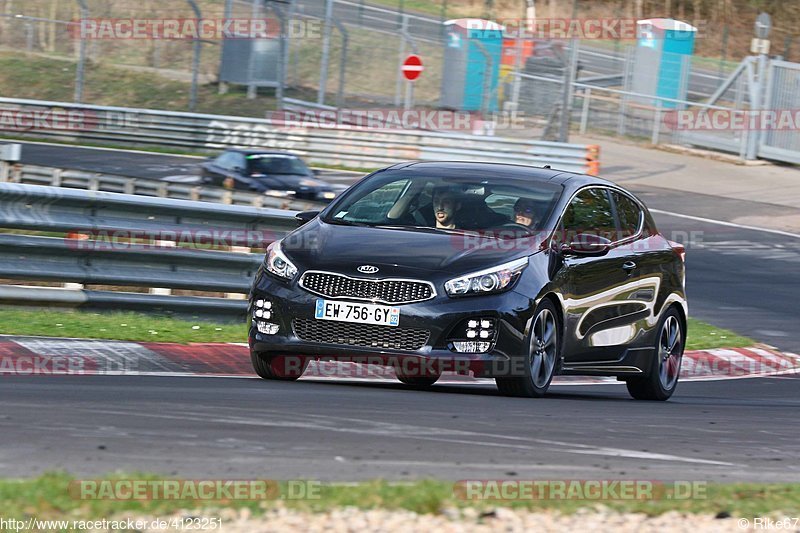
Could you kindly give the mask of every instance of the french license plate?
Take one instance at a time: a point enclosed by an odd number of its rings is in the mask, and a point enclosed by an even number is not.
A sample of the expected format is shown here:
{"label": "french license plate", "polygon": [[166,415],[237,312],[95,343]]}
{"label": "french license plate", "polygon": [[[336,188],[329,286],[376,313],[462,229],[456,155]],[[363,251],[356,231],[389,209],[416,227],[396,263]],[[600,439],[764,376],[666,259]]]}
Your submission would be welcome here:
{"label": "french license plate", "polygon": [[354,303],[333,301],[318,299],[316,301],[315,314],[315,319],[390,326],[398,326],[399,321],[400,309],[396,307],[385,306],[372,304],[358,304]]}

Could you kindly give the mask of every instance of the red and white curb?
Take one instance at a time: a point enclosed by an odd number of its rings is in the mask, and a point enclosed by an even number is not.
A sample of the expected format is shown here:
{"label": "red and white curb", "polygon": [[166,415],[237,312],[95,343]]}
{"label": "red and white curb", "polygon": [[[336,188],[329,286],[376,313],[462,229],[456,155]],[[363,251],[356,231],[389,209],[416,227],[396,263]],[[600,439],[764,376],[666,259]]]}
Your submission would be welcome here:
{"label": "red and white curb", "polygon": [[[210,343],[184,345],[171,343],[137,342],[0,335],[0,375],[133,375],[160,376],[255,377],[246,344]],[[800,374],[800,355],[780,352],[763,346],[687,351],[684,355],[681,371],[681,380],[713,380]],[[311,362],[302,379],[311,380],[362,381],[395,381],[394,371],[387,367],[359,365],[353,363]],[[554,385],[578,385],[616,382],[615,378],[558,376],[554,380]],[[438,383],[465,384],[485,384],[493,381],[446,373]]]}

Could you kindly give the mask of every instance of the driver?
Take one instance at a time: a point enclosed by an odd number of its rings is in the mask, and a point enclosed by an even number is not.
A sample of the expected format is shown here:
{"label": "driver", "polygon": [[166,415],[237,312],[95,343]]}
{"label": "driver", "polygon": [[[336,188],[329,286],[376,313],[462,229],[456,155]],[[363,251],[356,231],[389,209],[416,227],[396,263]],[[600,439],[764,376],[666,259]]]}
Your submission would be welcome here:
{"label": "driver", "polygon": [[441,229],[456,229],[455,219],[456,214],[461,208],[462,203],[460,198],[460,194],[454,189],[446,187],[437,187],[433,193],[433,206],[436,228]]}
{"label": "driver", "polygon": [[514,205],[514,222],[527,227],[533,227],[534,223],[537,222],[535,204],[532,199],[524,198],[519,198]]}

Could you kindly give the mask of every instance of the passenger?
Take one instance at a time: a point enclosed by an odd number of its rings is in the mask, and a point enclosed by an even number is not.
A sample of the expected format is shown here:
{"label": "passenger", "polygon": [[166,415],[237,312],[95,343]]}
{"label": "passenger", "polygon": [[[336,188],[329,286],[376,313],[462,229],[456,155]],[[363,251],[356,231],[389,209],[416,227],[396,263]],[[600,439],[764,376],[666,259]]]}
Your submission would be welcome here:
{"label": "passenger", "polygon": [[534,223],[538,223],[536,216],[536,212],[535,203],[531,200],[527,198],[519,198],[514,205],[514,222],[518,224],[523,225],[530,228],[533,227]]}

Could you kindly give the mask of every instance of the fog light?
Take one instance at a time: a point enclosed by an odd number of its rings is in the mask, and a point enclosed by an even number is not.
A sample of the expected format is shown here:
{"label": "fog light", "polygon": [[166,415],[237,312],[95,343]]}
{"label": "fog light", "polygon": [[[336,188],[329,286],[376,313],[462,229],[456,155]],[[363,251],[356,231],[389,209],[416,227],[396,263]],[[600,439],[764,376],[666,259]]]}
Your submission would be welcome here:
{"label": "fog light", "polygon": [[470,328],[477,328],[478,326],[478,321],[476,320],[470,320],[467,325],[469,329]]}
{"label": "fog light", "polygon": [[492,321],[484,319],[482,320],[481,321],[481,328],[486,329],[490,329],[492,326]]}
{"label": "fog light", "polygon": [[454,341],[453,346],[456,351],[462,353],[482,353],[487,352],[490,348],[491,344],[490,342],[462,341]]}
{"label": "fog light", "polygon": [[264,300],[259,299],[259,300],[256,301],[255,306],[258,307],[263,307],[264,305]]}
{"label": "fog light", "polygon": [[273,335],[277,333],[279,329],[279,325],[274,323],[258,321],[257,320],[256,325],[257,329],[260,333],[269,335]]}
{"label": "fog light", "polygon": [[490,331],[486,330],[481,330],[479,335],[481,339],[488,339],[490,336]]}
{"label": "fog light", "polygon": [[471,339],[476,337],[477,336],[477,332],[475,330],[469,329],[466,333],[467,338],[469,338]]}
{"label": "fog light", "polygon": [[261,309],[256,309],[254,313],[255,317],[260,318],[263,316],[263,310]]}

